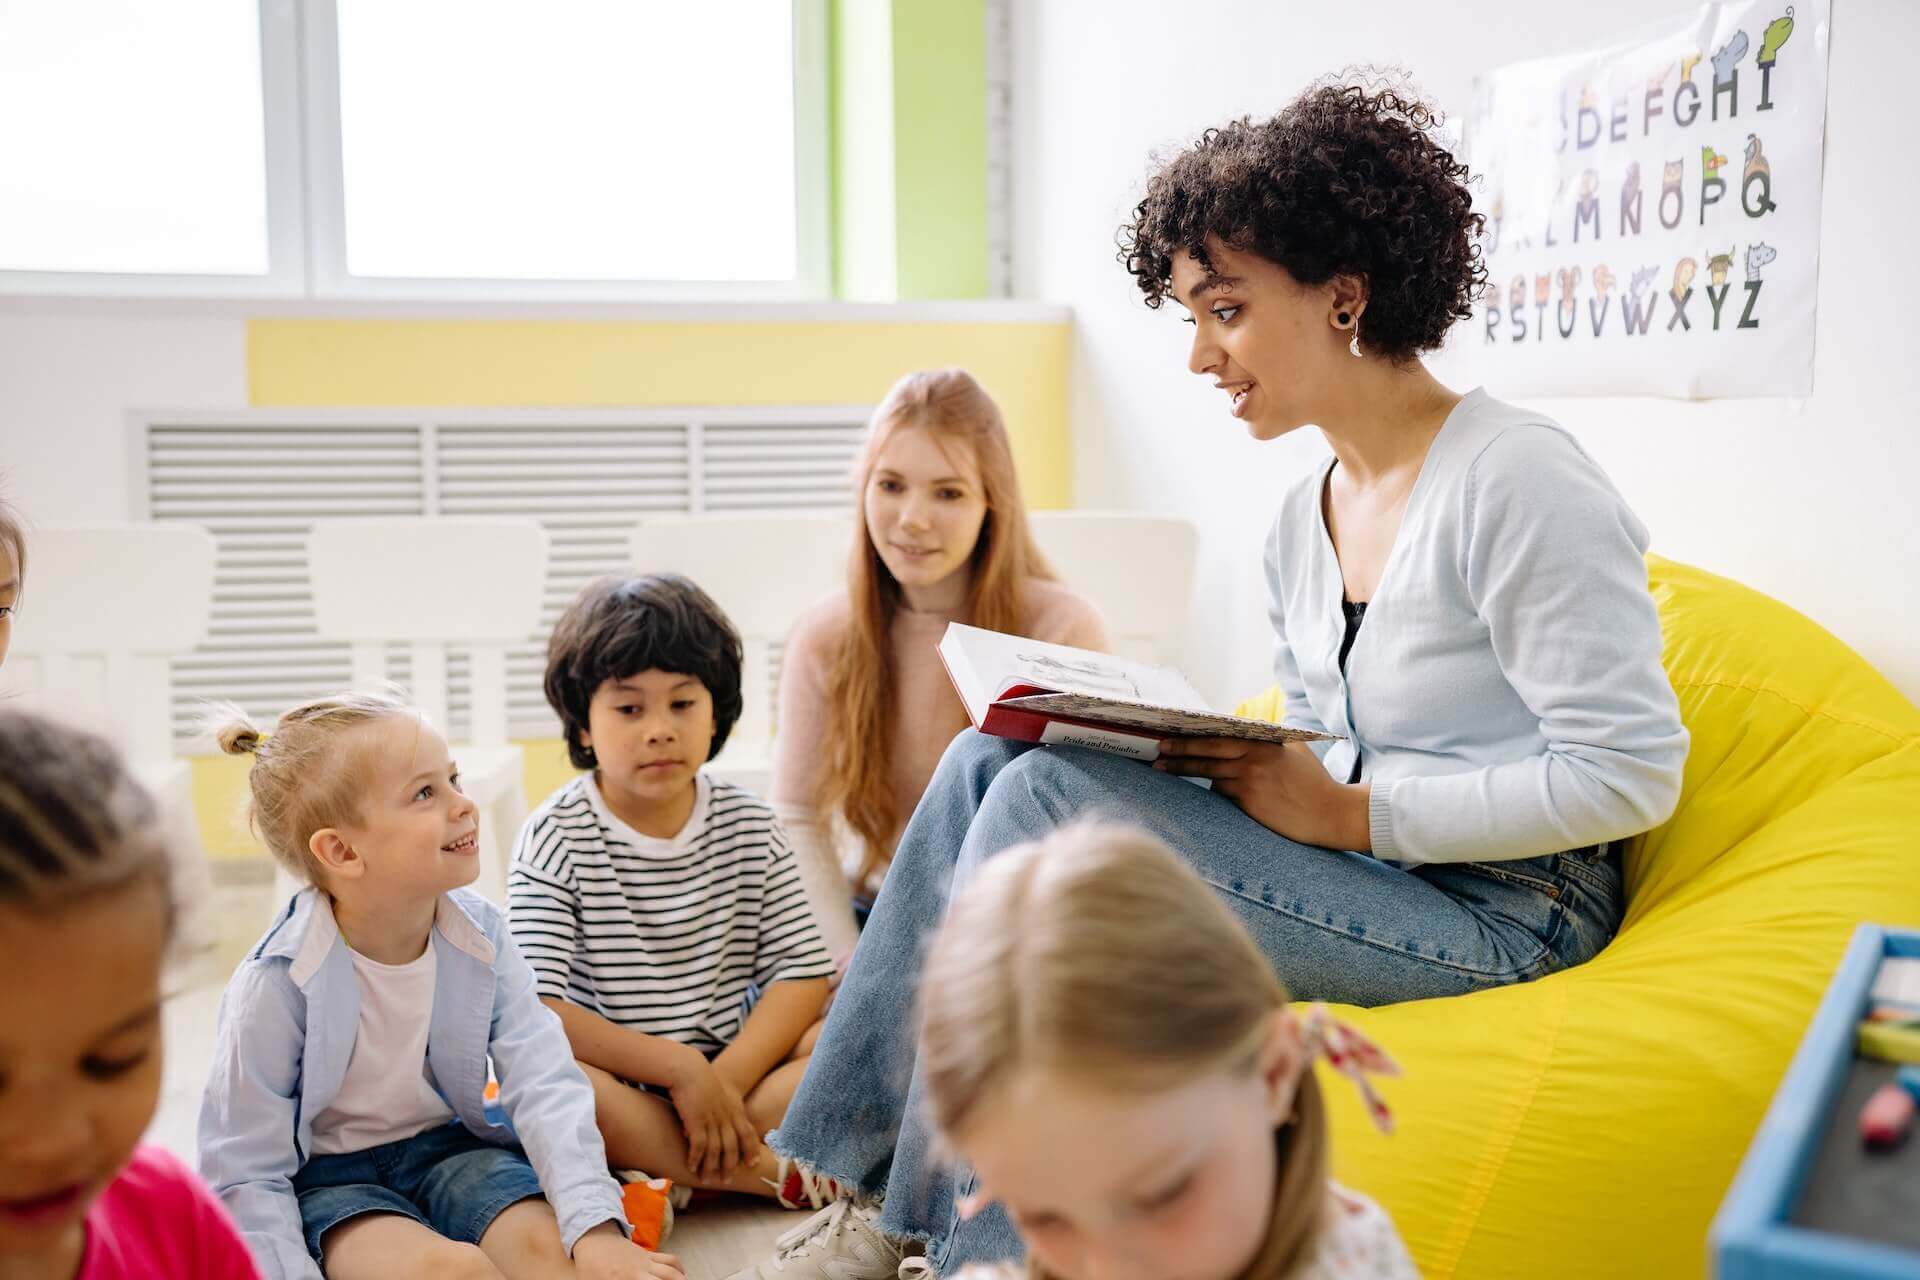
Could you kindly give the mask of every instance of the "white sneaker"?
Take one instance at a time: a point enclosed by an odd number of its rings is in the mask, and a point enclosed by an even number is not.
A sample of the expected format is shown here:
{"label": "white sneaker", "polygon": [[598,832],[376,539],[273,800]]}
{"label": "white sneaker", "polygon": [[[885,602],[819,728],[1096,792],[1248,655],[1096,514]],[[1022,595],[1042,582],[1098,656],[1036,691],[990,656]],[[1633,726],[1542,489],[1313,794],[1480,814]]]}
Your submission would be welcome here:
{"label": "white sneaker", "polygon": [[897,1280],[905,1251],[877,1228],[878,1208],[858,1206],[848,1199],[837,1200],[777,1239],[775,1257],[733,1275],[730,1280]]}
{"label": "white sneaker", "polygon": [[911,1257],[903,1260],[898,1268],[896,1280],[939,1280],[938,1274],[930,1263],[923,1257]]}

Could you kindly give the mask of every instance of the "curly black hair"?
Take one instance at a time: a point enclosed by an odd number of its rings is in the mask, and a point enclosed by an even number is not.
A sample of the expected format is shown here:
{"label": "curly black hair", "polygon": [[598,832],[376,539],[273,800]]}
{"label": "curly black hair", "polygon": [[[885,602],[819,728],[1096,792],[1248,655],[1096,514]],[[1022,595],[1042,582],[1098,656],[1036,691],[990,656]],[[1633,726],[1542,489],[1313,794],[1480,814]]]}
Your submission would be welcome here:
{"label": "curly black hair", "polygon": [[597,767],[595,752],[580,740],[589,727],[589,708],[594,694],[607,679],[623,679],[651,669],[692,676],[706,686],[713,703],[714,733],[707,759],[718,755],[743,710],[742,674],[743,646],[739,634],[715,601],[690,580],[671,573],[624,579],[610,576],[587,584],[558,620],[549,642],[544,684],[547,700],[561,719],[570,759],[577,769],[588,770]]}
{"label": "curly black hair", "polygon": [[1486,220],[1471,209],[1467,168],[1433,135],[1441,116],[1407,89],[1362,86],[1344,76],[1312,86],[1272,119],[1257,123],[1245,117],[1208,131],[1154,173],[1130,223],[1119,231],[1120,257],[1153,308],[1168,296],[1174,257],[1183,250],[1209,272],[1208,238],[1277,263],[1302,285],[1317,286],[1340,274],[1364,278],[1369,296],[1360,342],[1373,353],[1400,363],[1440,345],[1453,322],[1470,316],[1487,274],[1477,240]]}

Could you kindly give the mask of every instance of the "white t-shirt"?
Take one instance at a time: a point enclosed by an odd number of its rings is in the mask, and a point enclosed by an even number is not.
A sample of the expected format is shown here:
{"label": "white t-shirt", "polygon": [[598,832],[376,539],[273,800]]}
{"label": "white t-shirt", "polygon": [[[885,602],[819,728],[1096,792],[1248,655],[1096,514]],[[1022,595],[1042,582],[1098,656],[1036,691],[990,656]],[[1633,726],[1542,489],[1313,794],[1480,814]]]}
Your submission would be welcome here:
{"label": "white t-shirt", "polygon": [[349,949],[361,993],[355,1043],[340,1089],[332,1104],[316,1117],[313,1127],[313,1155],[352,1153],[410,1137],[451,1119],[454,1113],[427,1078],[426,1055],[437,973],[436,951],[430,940],[421,957],[400,966],[384,965]]}
{"label": "white t-shirt", "polygon": [[1336,1183],[1329,1183],[1329,1217],[1310,1256],[1295,1268],[1292,1280],[1419,1280],[1419,1274],[1387,1213],[1375,1202]]}

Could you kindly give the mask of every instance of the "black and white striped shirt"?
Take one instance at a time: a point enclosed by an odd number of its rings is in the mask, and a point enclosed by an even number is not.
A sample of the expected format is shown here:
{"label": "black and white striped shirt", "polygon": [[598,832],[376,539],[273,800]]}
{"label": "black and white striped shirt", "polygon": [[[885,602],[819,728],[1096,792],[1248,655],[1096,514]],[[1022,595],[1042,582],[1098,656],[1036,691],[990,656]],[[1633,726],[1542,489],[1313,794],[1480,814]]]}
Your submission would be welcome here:
{"label": "black and white striped shirt", "polygon": [[835,971],[807,901],[792,851],[770,808],[751,792],[700,773],[694,810],[680,834],[668,840],[645,836],[611,814],[589,773],[552,795],[522,826],[508,880],[511,935],[536,975],[539,995],[581,1005],[624,1027],[682,1042],[711,1056],[733,1041],[747,1015],[749,996],[779,981],[827,978]]}

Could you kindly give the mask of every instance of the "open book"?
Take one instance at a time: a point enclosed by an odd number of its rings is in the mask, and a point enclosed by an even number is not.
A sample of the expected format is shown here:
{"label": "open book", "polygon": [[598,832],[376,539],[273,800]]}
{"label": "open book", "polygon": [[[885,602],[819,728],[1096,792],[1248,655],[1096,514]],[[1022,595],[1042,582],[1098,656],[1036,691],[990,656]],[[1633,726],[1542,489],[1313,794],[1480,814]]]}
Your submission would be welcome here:
{"label": "open book", "polygon": [[1331,736],[1212,711],[1191,684],[1175,670],[1121,657],[951,623],[938,648],[944,664],[975,728],[985,733],[1025,741],[1087,746],[1147,761],[1157,758],[1159,741],[1170,738],[1225,737],[1277,743],[1324,740]]}

